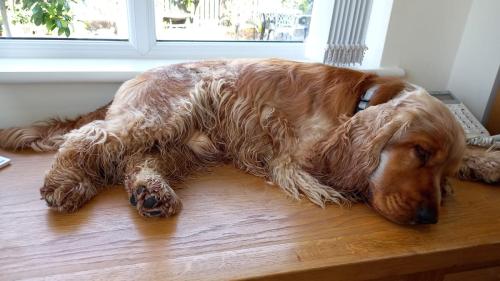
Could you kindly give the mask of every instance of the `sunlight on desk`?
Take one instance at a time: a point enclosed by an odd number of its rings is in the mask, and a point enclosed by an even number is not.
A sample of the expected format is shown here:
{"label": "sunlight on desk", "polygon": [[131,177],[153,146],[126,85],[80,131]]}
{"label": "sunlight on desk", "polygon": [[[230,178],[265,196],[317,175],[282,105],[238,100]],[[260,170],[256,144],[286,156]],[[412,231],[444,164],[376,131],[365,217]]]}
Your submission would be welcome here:
{"label": "sunlight on desk", "polygon": [[[333,206],[321,209],[304,200],[299,202],[290,200],[275,186],[268,185],[261,179],[243,173],[231,167],[218,167],[189,181],[178,192],[185,206],[178,216],[165,219],[149,219],[140,217],[129,204],[125,191],[120,187],[109,187],[74,214],[61,214],[48,209],[38,194],[45,172],[50,166],[54,154],[10,153],[0,151],[2,155],[12,158],[12,166],[0,170],[0,226],[0,280],[44,279],[59,280],[214,280],[241,279],[296,280],[440,280],[448,273],[500,265],[500,187],[453,181],[456,195],[446,200],[438,225],[409,227],[396,225],[384,219],[362,203],[349,208]],[[492,276],[500,271],[490,270]]]}

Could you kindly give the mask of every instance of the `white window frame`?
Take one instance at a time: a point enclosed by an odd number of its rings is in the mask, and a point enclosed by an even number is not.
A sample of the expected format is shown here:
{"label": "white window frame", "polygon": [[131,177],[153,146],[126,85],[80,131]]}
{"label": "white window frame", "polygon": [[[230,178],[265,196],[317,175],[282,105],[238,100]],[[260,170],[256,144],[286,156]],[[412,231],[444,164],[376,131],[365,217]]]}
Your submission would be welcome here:
{"label": "white window frame", "polygon": [[[129,38],[125,40],[57,40],[45,39],[41,40],[33,39],[0,39],[0,65],[2,59],[29,59],[24,63],[28,65],[30,59],[103,59],[136,61],[141,60],[183,61],[190,60],[228,58],[260,58],[273,57],[304,61],[322,62],[325,48],[328,38],[335,0],[314,0],[309,36],[305,42],[239,41],[157,41],[155,27],[154,0],[127,0],[127,7],[129,23]],[[378,0],[373,3],[372,13],[367,40],[369,48],[362,65],[354,68],[379,71],[393,0]],[[0,72],[6,71],[0,66]]]}
{"label": "white window frame", "polygon": [[[76,59],[89,58],[134,59],[173,59],[177,60],[184,59],[237,58],[277,57],[300,60],[307,60],[305,53],[305,43],[299,42],[270,42],[226,41],[222,42],[212,41],[157,41],[155,27],[154,0],[127,0],[127,5],[129,24],[129,37],[127,41],[107,40],[58,40],[45,39],[41,40],[31,39],[0,39],[0,58],[72,58]],[[315,19],[314,10],[312,20],[330,22],[329,18]],[[330,0],[316,0],[313,7],[319,5],[318,3],[332,1]]]}

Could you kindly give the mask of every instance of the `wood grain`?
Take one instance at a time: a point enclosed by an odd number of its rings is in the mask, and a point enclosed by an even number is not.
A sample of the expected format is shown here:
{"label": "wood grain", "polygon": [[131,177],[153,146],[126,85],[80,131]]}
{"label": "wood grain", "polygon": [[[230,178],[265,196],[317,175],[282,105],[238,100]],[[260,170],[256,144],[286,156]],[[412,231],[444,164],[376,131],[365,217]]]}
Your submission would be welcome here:
{"label": "wood grain", "polygon": [[439,224],[430,226],[399,226],[387,221],[362,203],[347,209],[331,205],[323,210],[305,201],[296,202],[288,198],[274,186],[267,185],[263,180],[243,173],[230,167],[218,167],[189,181],[178,192],[184,203],[184,208],[178,216],[166,219],[148,219],[140,217],[129,205],[125,192],[119,187],[109,187],[75,214],[61,214],[49,210],[39,196],[38,189],[41,185],[44,173],[50,166],[53,154],[14,154],[0,151],[4,155],[13,159],[11,166],[0,170],[0,280],[219,280],[242,279],[293,280],[358,280],[379,279],[395,275],[408,275],[420,272],[455,272],[500,264],[500,187],[454,181],[456,195],[445,202]]}

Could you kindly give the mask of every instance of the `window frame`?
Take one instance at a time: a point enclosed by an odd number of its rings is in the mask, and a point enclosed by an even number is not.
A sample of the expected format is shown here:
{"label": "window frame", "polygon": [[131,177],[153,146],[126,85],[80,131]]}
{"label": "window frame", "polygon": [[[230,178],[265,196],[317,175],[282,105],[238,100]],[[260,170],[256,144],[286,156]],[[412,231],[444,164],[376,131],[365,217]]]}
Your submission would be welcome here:
{"label": "window frame", "polygon": [[[300,60],[307,60],[306,53],[306,42],[236,41],[158,41],[156,37],[154,5],[154,0],[127,0],[127,7],[129,23],[129,38],[124,40],[62,39],[12,39],[4,38],[0,39],[0,58],[72,58],[76,59],[89,58],[136,59],[189,59],[232,58],[251,58],[276,57]],[[323,13],[319,15],[314,15],[319,11],[318,7],[322,2],[326,3],[330,0],[315,0],[313,8],[312,21],[330,22],[330,18],[325,18]],[[322,53],[323,45],[314,43],[319,49]]]}

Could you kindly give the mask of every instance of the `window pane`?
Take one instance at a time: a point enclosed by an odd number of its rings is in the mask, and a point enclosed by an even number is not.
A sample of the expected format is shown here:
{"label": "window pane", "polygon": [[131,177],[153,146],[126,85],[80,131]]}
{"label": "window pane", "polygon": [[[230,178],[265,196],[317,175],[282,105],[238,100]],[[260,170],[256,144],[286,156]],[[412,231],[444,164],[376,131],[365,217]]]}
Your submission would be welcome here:
{"label": "window pane", "polygon": [[304,41],[307,36],[311,17],[313,0],[155,0],[156,27],[157,39],[162,40],[191,40],[214,41],[220,40],[255,41]]}
{"label": "window pane", "polygon": [[64,38],[99,39],[128,39],[127,5],[125,0],[39,0],[0,0],[0,37],[27,38]]}

